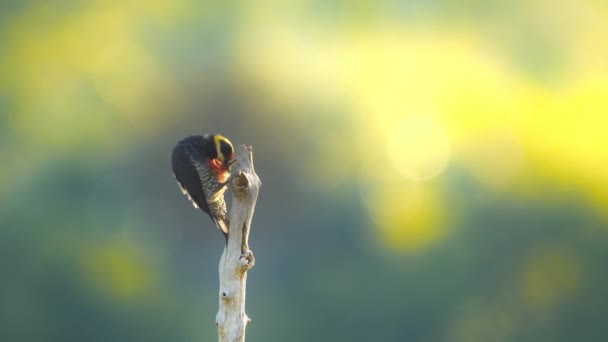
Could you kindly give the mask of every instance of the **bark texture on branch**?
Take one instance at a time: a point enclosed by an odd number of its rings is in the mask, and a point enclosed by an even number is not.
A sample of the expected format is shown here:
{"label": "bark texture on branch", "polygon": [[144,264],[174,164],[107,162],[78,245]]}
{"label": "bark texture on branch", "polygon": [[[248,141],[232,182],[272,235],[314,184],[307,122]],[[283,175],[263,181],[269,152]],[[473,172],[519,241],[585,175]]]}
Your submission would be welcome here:
{"label": "bark texture on branch", "polygon": [[261,182],[254,170],[251,146],[239,145],[237,152],[237,162],[232,169],[236,176],[232,182],[232,204],[228,214],[229,224],[229,237],[219,263],[219,280],[220,284],[219,297],[219,310],[216,317],[216,321],[220,342],[245,342],[245,331],[247,323],[251,321],[245,312],[245,306],[247,271],[255,265],[253,254],[249,248],[248,240],[251,223]]}

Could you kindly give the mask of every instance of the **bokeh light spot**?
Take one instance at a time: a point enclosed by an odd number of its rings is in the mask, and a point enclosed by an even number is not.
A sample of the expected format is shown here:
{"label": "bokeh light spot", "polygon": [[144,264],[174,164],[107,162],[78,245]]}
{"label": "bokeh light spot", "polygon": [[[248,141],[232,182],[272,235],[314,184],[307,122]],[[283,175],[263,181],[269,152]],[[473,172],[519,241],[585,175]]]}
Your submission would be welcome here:
{"label": "bokeh light spot", "polygon": [[115,244],[110,244],[90,251],[87,257],[83,260],[87,278],[97,287],[113,297],[121,299],[135,297],[147,293],[155,282],[153,275],[146,263],[142,254],[132,244],[120,243]]}
{"label": "bokeh light spot", "polygon": [[387,150],[390,163],[398,172],[403,177],[414,180],[426,180],[435,177],[445,170],[450,156],[450,143],[447,134],[437,122],[426,116],[412,116],[407,118],[396,127],[390,134],[388,139]]}
{"label": "bokeh light spot", "polygon": [[364,196],[364,201],[368,208],[372,219],[376,224],[379,230],[381,238],[386,245],[395,249],[413,252],[418,252],[430,246],[445,235],[446,231],[443,226],[444,218],[444,209],[434,191],[416,184],[396,184],[390,187],[382,187],[370,194]]}
{"label": "bokeh light spot", "polygon": [[549,309],[558,304],[564,299],[573,293],[578,287],[581,280],[581,268],[579,260],[573,255],[560,249],[554,248],[550,248],[539,252],[530,258],[524,270],[522,291],[527,303],[536,308],[543,309]]}

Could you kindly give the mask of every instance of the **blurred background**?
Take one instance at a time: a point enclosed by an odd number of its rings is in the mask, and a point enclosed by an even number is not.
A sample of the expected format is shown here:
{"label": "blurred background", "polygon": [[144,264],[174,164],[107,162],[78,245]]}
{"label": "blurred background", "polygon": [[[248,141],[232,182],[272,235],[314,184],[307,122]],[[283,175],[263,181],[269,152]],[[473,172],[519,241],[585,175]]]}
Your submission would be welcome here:
{"label": "blurred background", "polygon": [[0,1],[0,341],[216,341],[218,271],[223,239],[206,215],[192,208],[175,183],[169,165],[171,148],[185,135],[208,132],[225,134],[236,144],[253,144],[256,170],[263,181],[250,240],[258,265],[249,273],[247,310],[253,321],[246,331],[249,341],[607,341],[606,320],[608,301],[608,100],[608,3],[603,1],[545,0],[485,1],[420,0],[408,1],[121,1]]}

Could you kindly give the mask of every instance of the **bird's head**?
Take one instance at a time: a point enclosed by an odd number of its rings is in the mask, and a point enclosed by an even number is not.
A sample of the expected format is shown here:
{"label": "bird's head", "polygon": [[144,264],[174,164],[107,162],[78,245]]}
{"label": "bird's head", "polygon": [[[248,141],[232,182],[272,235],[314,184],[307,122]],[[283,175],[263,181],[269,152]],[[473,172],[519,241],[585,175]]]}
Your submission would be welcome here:
{"label": "bird's head", "polygon": [[211,163],[212,167],[218,174],[222,174],[230,171],[230,169],[236,161],[236,157],[234,155],[234,149],[232,144],[226,137],[216,134],[212,136],[215,149],[215,158],[211,159]]}

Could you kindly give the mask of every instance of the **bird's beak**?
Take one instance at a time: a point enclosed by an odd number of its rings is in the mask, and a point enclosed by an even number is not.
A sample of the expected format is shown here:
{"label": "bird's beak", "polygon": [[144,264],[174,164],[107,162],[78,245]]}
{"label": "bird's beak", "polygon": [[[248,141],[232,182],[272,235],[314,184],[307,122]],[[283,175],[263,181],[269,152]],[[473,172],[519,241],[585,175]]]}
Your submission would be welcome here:
{"label": "bird's beak", "polygon": [[237,161],[237,157],[235,156],[234,158],[229,161],[228,162],[227,164],[228,168],[232,167],[235,162]]}

